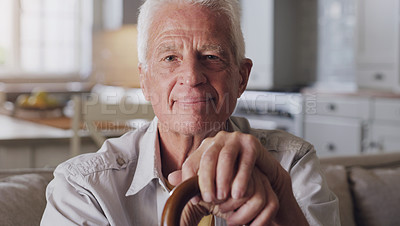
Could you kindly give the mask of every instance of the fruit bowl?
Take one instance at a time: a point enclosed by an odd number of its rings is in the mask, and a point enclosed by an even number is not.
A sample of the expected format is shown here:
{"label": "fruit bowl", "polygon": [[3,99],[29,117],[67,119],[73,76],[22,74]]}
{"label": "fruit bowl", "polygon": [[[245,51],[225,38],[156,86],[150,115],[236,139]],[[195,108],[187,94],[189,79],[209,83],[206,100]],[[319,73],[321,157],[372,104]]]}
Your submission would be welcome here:
{"label": "fruit bowl", "polygon": [[42,105],[44,106],[27,105],[26,106],[20,105],[16,105],[15,107],[19,109],[27,110],[44,111],[49,111],[57,109],[61,109],[65,106],[61,105],[56,105],[48,106]]}
{"label": "fruit bowl", "polygon": [[51,117],[62,116],[63,112],[64,104],[60,101],[54,96],[44,91],[36,91],[29,95],[25,94],[19,95],[15,103],[13,113],[14,116],[19,117],[26,118],[24,117],[32,118],[41,117],[39,118],[47,117]]}
{"label": "fruit bowl", "polygon": [[30,95],[24,94],[19,95],[16,101],[15,105],[17,108],[31,110],[52,110],[64,107],[58,99],[44,91],[36,91],[38,92],[34,92]]}

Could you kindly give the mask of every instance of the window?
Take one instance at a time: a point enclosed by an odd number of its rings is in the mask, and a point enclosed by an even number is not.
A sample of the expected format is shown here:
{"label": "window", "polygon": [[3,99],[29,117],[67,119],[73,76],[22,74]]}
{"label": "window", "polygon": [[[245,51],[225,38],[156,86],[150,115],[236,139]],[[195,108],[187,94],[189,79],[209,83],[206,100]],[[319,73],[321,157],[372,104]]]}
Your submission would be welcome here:
{"label": "window", "polygon": [[326,0],[318,2],[318,58],[317,65],[318,83],[323,86],[324,85],[330,86],[334,83],[340,83],[340,88],[344,89],[344,84],[348,84],[351,89],[355,89],[355,47],[356,5],[356,1],[352,0]]}
{"label": "window", "polygon": [[32,81],[36,79],[63,80],[77,80],[87,77],[90,72],[91,66],[91,42],[93,15],[92,9],[94,3],[90,0],[0,0],[0,80],[8,79],[15,80],[19,79]]}

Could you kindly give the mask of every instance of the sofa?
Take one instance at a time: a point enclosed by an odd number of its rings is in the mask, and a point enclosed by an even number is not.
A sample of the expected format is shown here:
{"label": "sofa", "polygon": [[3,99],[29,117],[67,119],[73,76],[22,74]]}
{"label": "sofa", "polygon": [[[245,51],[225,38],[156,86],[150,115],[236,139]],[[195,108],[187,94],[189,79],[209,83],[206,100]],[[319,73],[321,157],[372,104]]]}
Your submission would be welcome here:
{"label": "sofa", "polygon": [[46,186],[53,177],[53,169],[28,169],[6,170],[0,170],[0,226],[35,226],[40,224],[40,220],[46,204],[45,193]]}
{"label": "sofa", "polygon": [[[320,158],[321,165],[329,186],[339,199],[339,206],[341,218],[341,222],[343,226],[363,225],[368,226],[381,226],[400,225],[400,151],[399,153],[372,155],[365,155],[341,157]],[[0,226],[29,226],[39,225],[42,214],[46,204],[45,197],[45,189],[47,184],[53,177],[52,173],[53,169],[22,169],[20,170],[0,170]]]}
{"label": "sofa", "polygon": [[339,208],[342,226],[352,226],[356,225],[369,226],[396,226],[400,225],[400,152],[394,153],[339,157],[321,158],[320,161],[329,187],[335,193],[339,200]]}

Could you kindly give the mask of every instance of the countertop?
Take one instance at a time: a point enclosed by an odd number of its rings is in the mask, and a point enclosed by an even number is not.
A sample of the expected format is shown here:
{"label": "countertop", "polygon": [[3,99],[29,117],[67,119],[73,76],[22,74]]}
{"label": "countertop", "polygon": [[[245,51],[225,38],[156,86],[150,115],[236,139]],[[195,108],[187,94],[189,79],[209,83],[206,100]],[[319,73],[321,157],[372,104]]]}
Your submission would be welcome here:
{"label": "countertop", "polygon": [[64,140],[66,139],[70,139],[72,135],[72,131],[44,125],[20,119],[5,115],[0,115],[0,145],[4,142],[20,141],[35,140],[35,141],[60,139]]}

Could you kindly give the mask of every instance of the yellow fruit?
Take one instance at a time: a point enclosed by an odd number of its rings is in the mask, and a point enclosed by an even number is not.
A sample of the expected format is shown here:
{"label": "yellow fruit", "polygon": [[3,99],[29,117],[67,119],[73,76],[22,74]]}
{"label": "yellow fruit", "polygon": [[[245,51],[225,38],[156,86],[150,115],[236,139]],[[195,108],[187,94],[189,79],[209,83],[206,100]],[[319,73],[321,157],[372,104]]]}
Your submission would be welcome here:
{"label": "yellow fruit", "polygon": [[29,100],[28,102],[29,96],[25,94],[20,94],[22,95],[19,95],[16,101],[16,105],[20,107],[29,107]]}
{"label": "yellow fruit", "polygon": [[34,93],[31,95],[39,99],[46,100],[48,95],[47,92],[43,91],[39,91]]}
{"label": "yellow fruit", "polygon": [[28,102],[30,107],[41,109],[45,109],[47,106],[46,99],[41,98],[36,96],[31,96],[30,98],[29,96]]}

